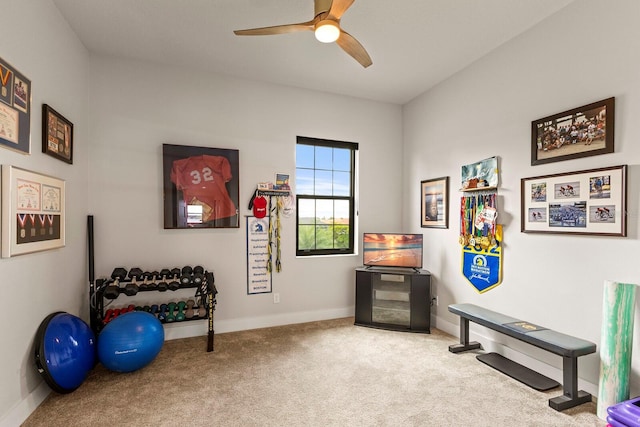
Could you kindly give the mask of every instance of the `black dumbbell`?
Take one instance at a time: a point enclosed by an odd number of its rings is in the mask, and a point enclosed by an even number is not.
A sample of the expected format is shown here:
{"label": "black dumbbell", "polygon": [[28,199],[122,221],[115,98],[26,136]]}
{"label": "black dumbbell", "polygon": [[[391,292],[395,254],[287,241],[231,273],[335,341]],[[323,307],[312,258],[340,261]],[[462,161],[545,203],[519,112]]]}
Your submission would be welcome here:
{"label": "black dumbbell", "polygon": [[192,267],[188,266],[184,266],[181,271],[182,274],[180,278],[180,284],[182,287],[186,287],[190,285],[191,283],[193,270]]}
{"label": "black dumbbell", "polygon": [[111,300],[116,299],[119,295],[120,291],[119,282],[118,280],[109,280],[106,288],[103,294],[104,298],[111,299]]}
{"label": "black dumbbell", "polygon": [[123,280],[127,277],[127,272],[126,268],[120,267],[114,269],[111,275],[111,278],[116,279]]}
{"label": "black dumbbell", "polygon": [[197,285],[199,285],[204,281],[205,275],[204,276],[205,271],[203,267],[201,266],[195,266],[193,270],[193,283]]}
{"label": "black dumbbell", "polygon": [[171,270],[171,280],[168,285],[169,289],[173,291],[174,291],[180,288],[180,282],[179,280],[181,275],[181,271],[179,268],[175,268]]}
{"label": "black dumbbell", "polygon": [[131,282],[126,284],[124,288],[124,292],[127,296],[131,296],[136,295],[139,289],[137,281],[142,278],[143,271],[139,268],[133,268],[129,271],[128,276],[131,280]]}
{"label": "black dumbbell", "polygon": [[120,288],[119,283],[120,281],[125,279],[127,275],[127,269],[119,267],[121,268],[115,268],[112,273],[111,277],[112,281],[107,287],[104,292],[103,296],[108,299],[115,299],[119,296],[120,292]]}
{"label": "black dumbbell", "polygon": [[144,272],[143,272],[141,277],[143,280],[143,282],[139,284],[139,290],[148,290],[149,288],[150,272],[146,271]]}
{"label": "black dumbbell", "polygon": [[160,273],[157,271],[153,271],[149,274],[151,275],[151,280],[149,284],[149,289],[151,289],[156,290],[158,287],[158,280],[160,280]]}
{"label": "black dumbbell", "polygon": [[157,290],[161,292],[167,291],[167,290],[169,286],[167,282],[167,279],[171,273],[170,270],[166,269],[162,269],[159,274],[161,278],[160,282],[157,285]]}

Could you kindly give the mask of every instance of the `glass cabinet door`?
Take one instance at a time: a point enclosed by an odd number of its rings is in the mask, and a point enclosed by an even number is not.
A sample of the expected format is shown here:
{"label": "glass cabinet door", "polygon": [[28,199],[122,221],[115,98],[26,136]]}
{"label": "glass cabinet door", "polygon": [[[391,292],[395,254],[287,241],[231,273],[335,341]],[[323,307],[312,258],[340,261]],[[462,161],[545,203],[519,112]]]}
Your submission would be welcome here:
{"label": "glass cabinet door", "polygon": [[410,276],[391,274],[375,274],[373,278],[372,289],[372,322],[376,323],[396,325],[409,328],[411,324],[410,308],[411,280]]}

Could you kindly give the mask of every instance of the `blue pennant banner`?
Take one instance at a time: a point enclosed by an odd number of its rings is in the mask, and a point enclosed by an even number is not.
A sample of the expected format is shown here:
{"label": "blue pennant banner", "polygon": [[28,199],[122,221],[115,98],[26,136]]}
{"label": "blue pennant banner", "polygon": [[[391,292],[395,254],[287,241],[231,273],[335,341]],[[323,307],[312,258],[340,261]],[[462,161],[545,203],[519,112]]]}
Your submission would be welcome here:
{"label": "blue pennant banner", "polygon": [[479,293],[483,293],[499,285],[502,279],[502,226],[497,224],[496,239],[495,244],[487,248],[484,248],[478,245],[473,246],[469,245],[463,246],[462,251],[462,272],[464,276],[469,282]]}

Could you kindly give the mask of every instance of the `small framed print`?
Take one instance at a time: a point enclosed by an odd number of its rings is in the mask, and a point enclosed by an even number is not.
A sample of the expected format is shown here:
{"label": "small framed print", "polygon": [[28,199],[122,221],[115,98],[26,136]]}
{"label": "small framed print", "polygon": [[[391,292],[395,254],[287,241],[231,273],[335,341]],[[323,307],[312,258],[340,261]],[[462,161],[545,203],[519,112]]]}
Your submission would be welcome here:
{"label": "small framed print", "polygon": [[73,124],[59,113],[52,108],[48,104],[43,104],[42,117],[42,130],[43,134],[42,141],[42,152],[70,164],[73,164]]}
{"label": "small framed print", "polygon": [[65,246],[65,181],[53,177],[22,169],[9,165],[2,165],[2,257],[6,258],[18,255],[58,248]]}
{"label": "small framed print", "polygon": [[614,117],[615,97],[607,99],[566,111],[533,121],[531,125],[531,165],[535,165],[615,152],[614,151]]}
{"label": "small framed print", "polygon": [[448,205],[449,177],[443,177],[439,178],[426,180],[421,181],[421,228],[448,228]]}
{"label": "small framed print", "polygon": [[618,166],[527,178],[521,179],[521,231],[527,233],[586,234],[626,237],[627,211],[626,207],[627,165]]}

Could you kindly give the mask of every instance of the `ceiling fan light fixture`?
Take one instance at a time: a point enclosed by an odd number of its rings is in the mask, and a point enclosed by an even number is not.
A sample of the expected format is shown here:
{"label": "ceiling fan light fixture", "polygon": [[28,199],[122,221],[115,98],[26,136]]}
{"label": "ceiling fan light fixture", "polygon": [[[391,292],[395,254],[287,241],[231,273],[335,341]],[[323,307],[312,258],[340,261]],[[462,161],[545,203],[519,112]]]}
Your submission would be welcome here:
{"label": "ceiling fan light fixture", "polygon": [[340,29],[335,21],[331,20],[323,20],[318,22],[315,28],[315,36],[318,41],[325,43],[331,43],[336,41],[339,37],[340,33]]}
{"label": "ceiling fan light fixture", "polygon": [[371,66],[373,62],[364,47],[352,36],[340,28],[341,18],[345,12],[356,0],[314,0],[314,16],[311,20],[297,23],[239,30],[235,30],[234,33],[239,36],[258,36],[283,34],[299,32],[314,31],[317,40],[324,43],[330,43],[335,42],[343,51],[354,59],[365,68]]}

